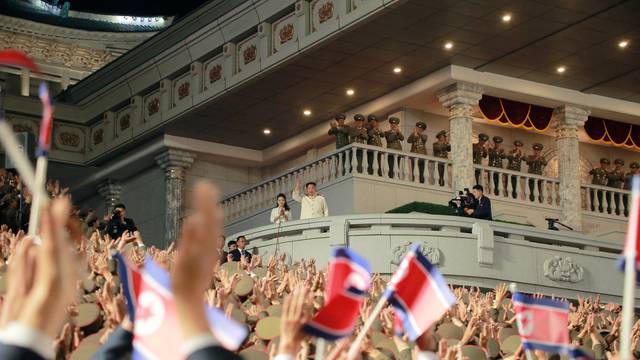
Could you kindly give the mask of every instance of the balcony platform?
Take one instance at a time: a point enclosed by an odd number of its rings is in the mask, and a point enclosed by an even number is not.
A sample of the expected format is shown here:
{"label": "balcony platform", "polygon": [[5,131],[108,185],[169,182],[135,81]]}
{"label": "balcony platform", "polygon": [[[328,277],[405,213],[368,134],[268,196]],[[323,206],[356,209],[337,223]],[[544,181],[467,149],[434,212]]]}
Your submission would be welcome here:
{"label": "balcony platform", "polygon": [[[291,221],[280,226],[273,224],[247,229],[228,238],[245,235],[250,242],[249,248],[267,261],[270,255],[286,253],[291,262],[314,257],[321,268],[328,262],[332,247],[349,246],[370,261],[373,271],[383,274],[392,274],[411,243],[420,243],[424,253],[442,272],[450,283],[469,286],[492,287],[501,282],[516,282],[523,291],[537,292],[570,298],[600,293],[604,301],[621,302],[623,276],[616,266],[617,257],[622,250],[622,245],[608,240],[572,232],[544,230],[533,227],[450,216],[419,214],[364,214]],[[636,303],[640,304],[640,294],[636,294]]]}

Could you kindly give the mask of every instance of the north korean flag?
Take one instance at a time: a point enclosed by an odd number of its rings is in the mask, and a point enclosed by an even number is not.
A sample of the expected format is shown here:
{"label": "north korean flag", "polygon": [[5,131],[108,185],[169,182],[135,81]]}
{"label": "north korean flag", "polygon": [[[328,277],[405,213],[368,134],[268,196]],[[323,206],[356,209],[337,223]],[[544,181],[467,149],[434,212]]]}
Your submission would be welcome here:
{"label": "north korean flag", "polygon": [[406,255],[390,281],[384,295],[389,303],[393,305],[397,317],[402,323],[404,329],[411,341],[415,340],[433,324],[439,320],[442,315],[457,301],[439,271],[422,255],[420,246],[416,243]]}
{"label": "north korean flag", "polygon": [[[116,254],[120,276],[130,316],[134,321],[133,360],[177,359],[185,359],[187,354],[181,353],[181,339],[179,327],[173,296],[171,290],[169,274],[147,256],[144,267],[139,269],[132,265],[120,254]],[[247,329],[242,325],[225,317],[221,310],[207,307],[206,309],[213,336],[222,346],[230,350],[237,350],[247,336]]]}
{"label": "north korean flag", "polygon": [[51,104],[50,93],[49,95],[48,87],[45,82],[41,82],[39,90],[39,96],[43,105],[41,125],[39,131],[38,156],[46,156],[50,148],[53,118],[53,108]]}
{"label": "north korean flag", "polygon": [[518,330],[525,350],[541,350],[554,353],[567,354],[571,352],[569,333],[567,329],[569,308],[568,303],[546,298],[538,299],[519,293],[515,293],[512,298],[518,324]]}
{"label": "north korean flag", "polygon": [[338,248],[334,250],[330,264],[325,297],[325,305],[304,327],[304,331],[315,336],[331,340],[335,340],[352,334],[359,315],[359,310],[370,286],[371,278],[370,266],[366,260],[348,248]]}

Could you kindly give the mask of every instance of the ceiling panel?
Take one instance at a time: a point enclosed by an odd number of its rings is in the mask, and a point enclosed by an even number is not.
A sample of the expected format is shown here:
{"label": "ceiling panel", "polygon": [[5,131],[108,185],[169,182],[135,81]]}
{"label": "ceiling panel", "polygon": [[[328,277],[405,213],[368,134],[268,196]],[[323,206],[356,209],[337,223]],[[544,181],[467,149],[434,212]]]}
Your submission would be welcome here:
{"label": "ceiling panel", "polygon": [[[640,96],[640,1],[594,0],[455,0],[439,1],[407,0],[337,36],[235,90],[181,117],[167,127],[168,133],[258,149],[262,149],[325,121],[336,113],[351,109],[450,64],[455,64],[476,69],[577,90],[639,102]],[[632,40],[625,50],[617,48],[617,42],[623,38]],[[499,19],[506,12],[512,13],[513,21],[505,24]],[[454,41],[454,48],[450,51],[443,50],[445,41]],[[269,137],[260,133],[264,127],[271,127],[273,132]],[[568,68],[564,75],[554,71],[559,64]],[[313,115],[307,118],[301,114],[304,108],[312,109]],[[391,72],[396,64],[404,68],[400,75]],[[357,91],[353,97],[344,93],[349,86]]]}

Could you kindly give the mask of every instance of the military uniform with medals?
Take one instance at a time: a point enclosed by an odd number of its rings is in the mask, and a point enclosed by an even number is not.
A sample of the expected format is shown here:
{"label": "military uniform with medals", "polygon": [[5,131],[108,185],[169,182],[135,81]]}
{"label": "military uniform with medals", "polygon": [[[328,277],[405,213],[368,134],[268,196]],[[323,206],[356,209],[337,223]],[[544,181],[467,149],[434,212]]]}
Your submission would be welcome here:
{"label": "military uniform with medals", "polygon": [[[448,154],[451,150],[451,146],[447,140],[446,130],[442,130],[436,134],[436,138],[439,140],[433,143],[433,156],[446,159],[448,158]],[[439,179],[438,182],[440,186],[445,186],[444,179],[445,163],[439,161],[437,165]]]}

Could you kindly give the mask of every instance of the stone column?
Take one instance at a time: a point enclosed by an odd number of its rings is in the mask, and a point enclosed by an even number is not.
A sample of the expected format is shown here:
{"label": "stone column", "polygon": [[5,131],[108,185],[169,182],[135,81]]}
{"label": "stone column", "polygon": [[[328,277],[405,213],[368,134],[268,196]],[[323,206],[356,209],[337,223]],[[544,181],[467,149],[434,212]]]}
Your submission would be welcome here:
{"label": "stone column", "polygon": [[583,126],[591,111],[568,105],[564,105],[555,109],[552,116],[553,126],[555,130],[555,134],[558,159],[559,189],[561,212],[561,222],[573,228],[577,231],[580,231],[582,227],[581,217],[580,172],[580,161],[578,131]]}
{"label": "stone column", "polygon": [[456,193],[464,188],[470,188],[475,182],[472,155],[472,114],[482,95],[483,90],[479,85],[461,82],[458,82],[438,91],[437,96],[441,104],[449,109],[449,118],[450,122],[449,139],[451,145],[452,163],[453,161],[452,174],[452,184],[454,193]]}
{"label": "stone column", "polygon": [[106,211],[107,214],[110,214],[113,210],[116,204],[121,202],[120,198],[122,191],[122,186],[116,182],[110,179],[108,179],[99,185],[98,190],[99,194],[103,197]]}
{"label": "stone column", "polygon": [[164,237],[166,246],[177,239],[179,234],[182,211],[184,189],[185,177],[185,172],[193,163],[195,159],[195,154],[189,152],[173,149],[169,149],[164,152],[156,156],[155,159],[158,164],[165,172],[165,226]]}

